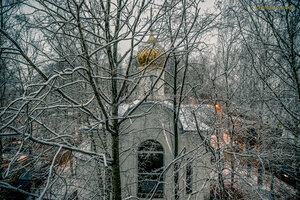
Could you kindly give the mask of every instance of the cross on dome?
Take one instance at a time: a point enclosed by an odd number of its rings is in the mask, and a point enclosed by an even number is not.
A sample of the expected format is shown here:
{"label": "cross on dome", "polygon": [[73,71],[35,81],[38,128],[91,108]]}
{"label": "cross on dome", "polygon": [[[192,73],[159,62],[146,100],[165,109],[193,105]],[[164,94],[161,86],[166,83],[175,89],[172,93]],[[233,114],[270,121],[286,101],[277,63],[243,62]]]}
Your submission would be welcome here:
{"label": "cross on dome", "polygon": [[151,25],[150,30],[150,35],[147,41],[139,47],[139,50],[137,54],[137,59],[139,63],[140,67],[137,69],[139,70],[143,69],[145,66],[147,69],[151,69],[153,67],[162,67],[165,61],[166,56],[164,55],[165,51],[163,47],[159,44],[154,36],[154,31],[152,27],[152,9],[151,7],[150,16],[150,21]]}

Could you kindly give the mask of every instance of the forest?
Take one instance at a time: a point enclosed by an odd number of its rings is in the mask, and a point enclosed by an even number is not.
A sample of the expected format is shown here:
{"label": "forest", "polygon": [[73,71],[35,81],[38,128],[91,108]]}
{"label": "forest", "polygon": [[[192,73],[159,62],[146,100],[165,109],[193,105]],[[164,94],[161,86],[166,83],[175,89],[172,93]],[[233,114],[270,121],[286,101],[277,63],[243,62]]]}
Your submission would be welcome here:
{"label": "forest", "polygon": [[300,200],[300,0],[0,0],[0,199],[6,200],[57,199],[133,200],[142,199],[189,200],[230,200],[241,199]]}

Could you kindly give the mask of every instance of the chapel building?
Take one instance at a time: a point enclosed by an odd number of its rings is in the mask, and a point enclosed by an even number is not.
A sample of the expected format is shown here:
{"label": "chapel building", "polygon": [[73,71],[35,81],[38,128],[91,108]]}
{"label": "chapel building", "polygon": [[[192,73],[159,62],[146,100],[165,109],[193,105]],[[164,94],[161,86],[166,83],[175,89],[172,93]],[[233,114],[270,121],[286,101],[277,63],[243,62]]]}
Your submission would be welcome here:
{"label": "chapel building", "polygon": [[[178,123],[175,126],[173,120],[174,114],[171,103],[168,99],[165,90],[164,69],[163,67],[166,63],[166,56],[164,48],[160,45],[154,35],[154,31],[151,28],[149,39],[140,46],[137,55],[138,65],[136,69],[141,74],[141,78],[134,101],[119,106],[119,117],[125,119],[120,126],[119,138],[120,166],[122,198],[130,200],[139,199],[171,200],[175,199],[174,194],[174,163],[177,162],[178,166],[178,192],[180,199],[201,200],[209,199],[209,194],[211,165],[211,154],[205,147],[205,142],[210,142],[211,128],[215,118],[215,114],[213,106],[204,104],[199,105],[195,104],[181,104]],[[107,199],[106,195],[110,193],[112,189],[104,183],[111,178],[111,174],[103,167],[99,167],[95,161],[90,161],[89,157],[81,157],[83,168],[78,167],[77,173],[82,174],[90,174],[81,181],[85,183],[85,189],[80,191],[81,195],[86,199]],[[85,131],[92,135],[92,142],[88,148],[99,153],[107,154],[107,152],[111,152],[110,135],[100,128],[87,127],[80,130]],[[176,128],[178,132],[178,155],[176,159],[174,154],[175,142],[174,131]]]}

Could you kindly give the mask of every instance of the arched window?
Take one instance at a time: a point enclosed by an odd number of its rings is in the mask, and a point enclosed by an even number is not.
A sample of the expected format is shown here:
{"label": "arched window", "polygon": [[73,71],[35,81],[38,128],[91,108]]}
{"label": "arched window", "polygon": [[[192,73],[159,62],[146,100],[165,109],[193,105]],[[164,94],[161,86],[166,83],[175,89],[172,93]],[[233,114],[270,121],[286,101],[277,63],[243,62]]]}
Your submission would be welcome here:
{"label": "arched window", "polygon": [[164,154],[162,145],[158,142],[153,140],[148,140],[143,142],[138,149],[138,197],[148,197],[153,195],[154,198],[163,198],[163,177],[162,173],[164,168]]}

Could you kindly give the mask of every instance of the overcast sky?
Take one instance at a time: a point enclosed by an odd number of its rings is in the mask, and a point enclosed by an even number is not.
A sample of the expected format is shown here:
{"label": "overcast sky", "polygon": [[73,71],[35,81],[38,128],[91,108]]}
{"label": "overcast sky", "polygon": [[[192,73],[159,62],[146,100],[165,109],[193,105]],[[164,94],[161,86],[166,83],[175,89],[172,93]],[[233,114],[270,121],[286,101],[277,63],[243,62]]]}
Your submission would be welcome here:
{"label": "overcast sky", "polygon": [[[205,2],[203,2],[200,4],[201,8],[201,13],[203,14],[205,12],[214,12],[214,4],[215,0],[205,0]],[[119,47],[120,53],[124,53],[125,51],[129,49],[130,45],[130,40],[123,40],[119,43]],[[22,11],[28,14],[33,12],[33,9],[27,6],[24,6],[22,9]],[[37,4],[35,0],[30,0],[29,3],[35,6],[38,7],[38,2]],[[213,38],[209,41],[205,41],[209,43],[216,41],[215,40],[214,38]],[[150,15],[150,13],[145,13],[145,15]],[[148,37],[147,37],[143,40],[147,40]],[[154,13],[155,15],[155,10]],[[137,50],[136,48],[135,50]]]}
{"label": "overcast sky", "polygon": [[[205,0],[205,2],[203,2],[200,4],[201,8],[201,13],[208,12],[214,12],[214,4],[215,0]],[[124,40],[119,43],[120,52],[123,53],[127,50],[129,49],[130,45],[130,41],[128,40]],[[211,38],[211,40],[206,42],[211,43],[217,42],[215,38]],[[143,40],[147,40],[149,38],[147,37]],[[150,15],[150,13],[147,14]],[[137,50],[136,48],[135,50]]]}

